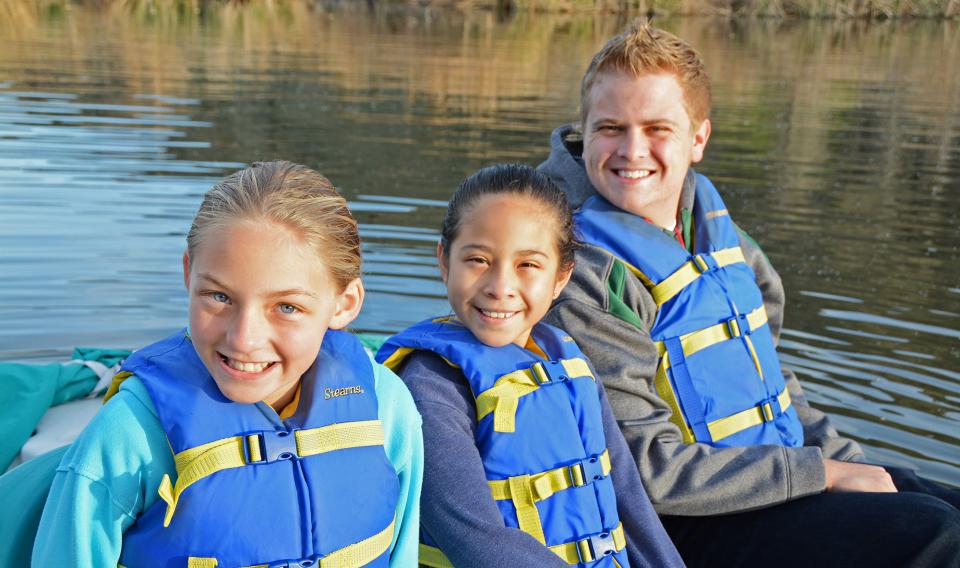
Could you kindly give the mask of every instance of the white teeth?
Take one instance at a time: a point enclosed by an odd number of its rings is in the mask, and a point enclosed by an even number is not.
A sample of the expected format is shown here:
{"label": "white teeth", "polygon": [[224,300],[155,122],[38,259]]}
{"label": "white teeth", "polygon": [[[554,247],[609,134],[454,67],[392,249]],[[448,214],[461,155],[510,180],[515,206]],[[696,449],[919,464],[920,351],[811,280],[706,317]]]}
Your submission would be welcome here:
{"label": "white teeth", "polygon": [[515,314],[517,312],[498,312],[490,311],[482,309],[479,309],[483,315],[491,318],[500,319],[505,319]]}
{"label": "white teeth", "polygon": [[237,361],[229,358],[225,361],[229,367],[238,371],[256,373],[262,371],[272,363],[267,362],[253,363]]}
{"label": "white teeth", "polygon": [[633,179],[639,179],[647,177],[651,175],[651,170],[617,170],[617,175],[624,178]]}

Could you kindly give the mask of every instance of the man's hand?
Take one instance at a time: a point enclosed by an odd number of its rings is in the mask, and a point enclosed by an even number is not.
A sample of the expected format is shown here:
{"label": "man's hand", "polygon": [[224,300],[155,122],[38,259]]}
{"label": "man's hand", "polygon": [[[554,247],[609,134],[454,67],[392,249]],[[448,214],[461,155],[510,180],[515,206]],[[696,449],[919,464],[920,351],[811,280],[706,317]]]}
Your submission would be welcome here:
{"label": "man's hand", "polygon": [[824,459],[824,465],[826,481],[826,490],[831,491],[866,492],[898,492],[891,477],[883,467],[828,459]]}

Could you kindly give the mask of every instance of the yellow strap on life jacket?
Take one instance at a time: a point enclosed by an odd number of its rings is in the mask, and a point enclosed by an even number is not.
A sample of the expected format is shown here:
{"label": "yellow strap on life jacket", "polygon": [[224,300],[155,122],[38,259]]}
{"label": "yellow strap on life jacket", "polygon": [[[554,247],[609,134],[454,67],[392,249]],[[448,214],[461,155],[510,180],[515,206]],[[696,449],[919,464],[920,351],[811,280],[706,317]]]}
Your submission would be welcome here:
{"label": "yellow strap on life jacket", "polygon": [[413,348],[399,348],[390,355],[383,363],[384,366],[395,372],[399,369],[398,368],[404,359],[411,353],[416,350]]}
{"label": "yellow strap on life jacket", "polygon": [[[714,441],[719,440],[752,427],[774,419],[773,410],[768,402],[763,405],[752,407],[732,415],[710,422],[707,426]],[[784,389],[777,397],[780,408],[784,412],[791,404],[791,399],[788,391]]]}
{"label": "yellow strap on life jacket", "polygon": [[[591,562],[597,559],[596,553],[603,555],[602,551],[595,551],[590,538],[580,540],[547,547],[569,565]],[[439,548],[426,545],[421,543],[419,547],[419,553],[418,564],[432,568],[454,568],[453,564]],[[621,523],[604,538],[608,546],[605,550],[611,550],[615,552],[622,551],[626,545],[623,527]]]}
{"label": "yellow strap on life jacket", "polygon": [[[588,484],[595,480],[594,475],[605,477],[609,475],[611,468],[609,454],[606,449],[601,455],[574,464],[557,468],[540,473],[515,476],[502,480],[487,480],[494,500],[512,500],[517,513],[519,528],[545,545],[545,538],[536,503],[547,499],[556,493],[574,487],[580,487]],[[600,467],[592,472],[585,469],[584,462],[595,464]]]}
{"label": "yellow strap on life jacket", "polygon": [[[696,255],[692,260],[688,261],[661,282],[650,289],[651,294],[656,304],[660,306],[672,298],[687,286],[698,278],[708,269],[708,265],[701,255]],[[709,254],[719,267],[737,263],[746,263],[742,251],[738,246],[733,248],[722,249]]]}
{"label": "yellow strap on life jacket", "polygon": [[[688,357],[701,350],[726,340],[742,336],[745,331],[755,330],[767,323],[768,319],[763,305],[746,314],[746,319],[751,330],[741,330],[738,320],[734,319],[679,336],[684,355]],[[657,341],[658,356],[662,357],[666,354],[667,349],[663,341]]]}
{"label": "yellow strap on life jacket", "polygon": [[[236,436],[215,441],[181,451],[174,456],[178,476],[175,486],[171,482],[169,475],[164,475],[158,490],[159,495],[167,504],[163,527],[169,526],[180,495],[192,484],[216,472],[260,462],[264,459],[260,451],[260,434],[245,436]],[[333,424],[318,428],[294,431],[296,456],[301,458],[337,450],[358,447],[384,445],[384,433],[380,420],[368,420]]]}
{"label": "yellow strap on life jacket", "polygon": [[[593,481],[588,472],[584,471],[582,462],[560,467],[540,473],[527,476],[532,489],[535,501],[541,501],[549,498],[555,493],[574,487],[580,487]],[[512,498],[510,481],[506,480],[489,480],[488,483],[494,500],[506,500]],[[605,450],[596,459],[604,477],[608,476],[611,470],[609,452]]]}
{"label": "yellow strap on life jacket", "polygon": [[432,568],[454,568],[454,566],[442,551],[441,549],[420,543],[419,550],[418,565],[425,566]]}
{"label": "yellow strap on life jacket", "polygon": [[121,383],[134,374],[127,371],[121,371],[115,374],[104,396],[103,401],[104,404],[111,398],[118,393]]}
{"label": "yellow strap on life jacket", "polygon": [[536,501],[529,475],[510,477],[507,481],[510,487],[511,498],[516,510],[519,528],[542,544],[546,542],[538,510],[536,506]]}
{"label": "yellow strap on life jacket", "polygon": [[378,533],[368,538],[340,549],[320,559],[319,568],[357,568],[367,565],[388,550],[393,540],[395,517],[388,526]]}
{"label": "yellow strap on life jacket", "polygon": [[[715,442],[764,422],[773,420],[773,410],[768,402],[762,405],[754,406],[731,415],[709,422],[707,427],[713,441]],[[683,443],[689,444],[696,441],[695,436],[684,418],[675,394],[671,386],[666,372],[669,367],[669,354],[664,354],[655,379],[655,387],[659,395],[671,407],[672,413],[670,419],[681,431]],[[776,396],[782,412],[786,411],[792,403],[788,390],[786,388]]]}
{"label": "yellow strap on life jacket", "polygon": [[[531,368],[518,370],[498,378],[492,387],[476,396],[477,420],[481,420],[493,411],[494,414],[494,431],[499,432],[515,432],[515,416],[520,398],[536,390],[552,380],[545,371],[542,363],[536,363]],[[594,378],[589,366],[585,360],[581,358],[560,360],[567,378],[572,379],[587,377]]]}
{"label": "yellow strap on life jacket", "polygon": [[[318,568],[359,568],[368,564],[388,550],[393,540],[395,521],[395,517],[386,528],[372,536],[337,550],[321,558],[317,564]],[[189,557],[188,562],[188,568],[215,568],[217,564],[217,558],[201,558]],[[243,567],[246,568],[267,568],[270,564],[260,564]]]}
{"label": "yellow strap on life jacket", "polygon": [[[746,320],[750,330],[741,330],[738,320],[734,319],[680,336],[680,342],[685,356],[690,356],[699,351],[723,341],[743,337],[746,341],[750,354],[761,380],[764,380],[763,371],[752,342],[744,333],[759,328],[768,321],[764,306],[761,305],[747,314]],[[663,341],[657,341],[656,345],[661,359],[655,379],[655,387],[659,395],[670,406],[673,413],[670,419],[681,431],[684,443],[692,443],[696,441],[693,432],[686,423],[681,412],[680,407],[669,381],[667,371],[670,366],[669,355]],[[732,415],[711,422],[706,424],[714,442],[738,432],[772,419],[772,410],[769,404],[765,404],[763,410],[759,407],[752,407]],[[785,390],[777,396],[782,410],[786,410],[790,404],[789,393]]]}
{"label": "yellow strap on life jacket", "polygon": [[548,547],[553,552],[568,564],[572,565],[592,562],[605,555],[621,551],[625,548],[626,544],[623,527],[620,523],[616,528],[604,535],[556,545]]}

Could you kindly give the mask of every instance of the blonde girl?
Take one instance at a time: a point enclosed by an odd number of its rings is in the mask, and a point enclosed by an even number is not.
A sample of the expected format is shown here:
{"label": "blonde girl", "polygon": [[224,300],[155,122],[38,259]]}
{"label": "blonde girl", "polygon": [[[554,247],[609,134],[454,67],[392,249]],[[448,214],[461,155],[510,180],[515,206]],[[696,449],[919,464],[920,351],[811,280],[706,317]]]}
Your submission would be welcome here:
{"label": "blonde girl", "polygon": [[258,163],[225,178],[207,193],[189,231],[183,262],[184,282],[189,294],[189,327],[135,352],[121,367],[108,402],[65,455],[59,467],[41,521],[33,559],[34,566],[219,567],[274,566],[410,566],[415,556],[422,455],[420,421],[408,392],[394,374],[371,361],[356,338],[343,330],[359,314],[364,295],[357,224],[343,199],[326,178],[309,168],[287,162]]}

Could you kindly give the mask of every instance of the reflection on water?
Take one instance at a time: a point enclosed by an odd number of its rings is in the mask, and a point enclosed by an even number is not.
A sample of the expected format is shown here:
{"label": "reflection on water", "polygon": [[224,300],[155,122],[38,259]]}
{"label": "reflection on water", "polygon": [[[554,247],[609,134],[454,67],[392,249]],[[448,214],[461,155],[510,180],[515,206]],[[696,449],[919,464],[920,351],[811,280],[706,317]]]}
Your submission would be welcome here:
{"label": "reflection on water", "polygon": [[[447,13],[430,10],[325,11],[310,4],[206,5],[201,13],[144,10],[138,3],[115,3],[98,11],[60,4],[4,3],[0,9],[0,336],[0,359],[62,358],[73,345],[137,347],[182,324],[186,310],[179,261],[188,224],[203,192],[220,176],[256,159],[286,158],[316,167],[343,188],[361,222],[369,297],[357,329],[389,332],[447,308],[433,261],[437,230],[446,198],[462,177],[483,165],[509,160],[537,163],[546,156],[550,129],[576,116],[578,80],[591,54],[624,23],[614,18],[520,17],[500,22],[490,13]],[[955,23],[748,23],[692,19],[659,22],[698,45],[715,80],[714,131],[702,170],[718,184],[739,222],[759,241],[782,274],[789,298],[782,360],[800,373],[812,402],[830,412],[843,432],[864,442],[875,460],[917,463],[929,477],[960,483],[960,32]]]}

